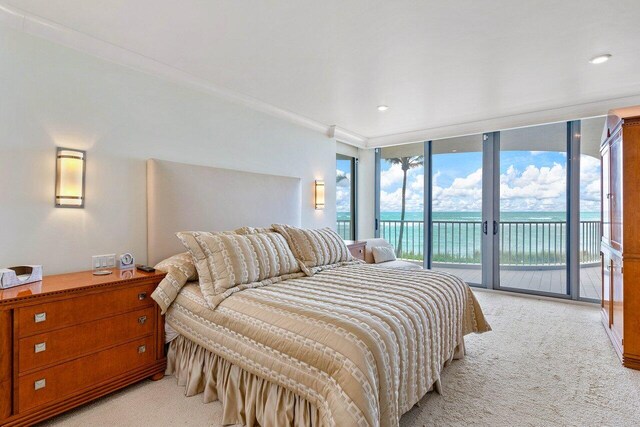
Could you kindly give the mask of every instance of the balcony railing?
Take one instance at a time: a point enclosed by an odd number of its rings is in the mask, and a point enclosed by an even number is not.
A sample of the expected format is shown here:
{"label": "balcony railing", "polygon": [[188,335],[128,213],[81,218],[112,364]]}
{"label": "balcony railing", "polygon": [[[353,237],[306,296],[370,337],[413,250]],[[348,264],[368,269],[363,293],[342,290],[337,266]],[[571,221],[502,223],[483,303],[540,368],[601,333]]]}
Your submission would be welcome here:
{"label": "balcony railing", "polygon": [[[551,222],[533,221],[531,222],[500,222],[499,227],[499,248],[501,265],[523,266],[550,266],[566,264],[566,245],[567,231],[566,222]],[[433,262],[464,264],[481,264],[482,223],[478,221],[433,221]],[[600,258],[600,221],[580,221],[580,244],[579,248],[580,262],[585,264],[598,262]],[[424,221],[404,221],[401,258],[406,259],[422,260],[424,256],[423,251]],[[380,222],[380,235],[397,248],[402,221],[398,220],[386,220]],[[349,232],[349,221],[338,221],[338,232],[343,235],[341,231]]]}
{"label": "balcony railing", "polygon": [[351,227],[351,221],[349,220],[337,220],[337,224],[336,229],[337,233],[345,240],[351,240],[352,238]]}

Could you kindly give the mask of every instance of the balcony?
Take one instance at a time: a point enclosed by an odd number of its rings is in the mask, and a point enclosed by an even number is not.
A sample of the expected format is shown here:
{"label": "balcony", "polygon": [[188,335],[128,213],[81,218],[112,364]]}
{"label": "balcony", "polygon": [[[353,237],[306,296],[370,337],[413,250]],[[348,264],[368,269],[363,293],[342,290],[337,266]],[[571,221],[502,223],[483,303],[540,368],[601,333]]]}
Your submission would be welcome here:
{"label": "balcony", "polygon": [[[557,222],[534,221],[530,222],[501,222],[499,226],[500,278],[502,286],[554,293],[564,294],[566,289],[566,222]],[[481,221],[433,221],[433,268],[450,272],[471,283],[481,283],[481,245],[482,225]],[[601,288],[600,269],[600,221],[580,221],[580,244],[579,251],[581,270],[580,278],[581,296],[585,298],[600,299]],[[424,255],[423,251],[424,221],[405,221],[400,258],[422,262]],[[398,220],[385,220],[380,222],[380,235],[397,248],[402,222]],[[337,231],[343,236],[350,236],[350,221],[337,221]]]}

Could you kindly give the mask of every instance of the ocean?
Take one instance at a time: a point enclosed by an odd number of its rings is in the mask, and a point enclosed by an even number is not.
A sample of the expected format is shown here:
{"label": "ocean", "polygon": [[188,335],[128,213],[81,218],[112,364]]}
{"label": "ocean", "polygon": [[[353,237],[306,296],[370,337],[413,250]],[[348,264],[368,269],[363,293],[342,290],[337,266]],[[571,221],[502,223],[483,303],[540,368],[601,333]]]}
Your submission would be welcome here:
{"label": "ocean", "polygon": [[[501,220],[506,221],[520,221],[524,222],[531,221],[566,221],[566,212],[501,212]],[[433,212],[433,221],[480,221],[481,217],[481,212]],[[596,221],[600,220],[600,212],[581,212],[580,217],[581,221]],[[405,221],[423,221],[423,212],[405,212]],[[401,212],[381,212],[381,220],[400,220],[401,216]],[[350,217],[350,212],[337,212],[337,220],[348,220]]]}
{"label": "ocean", "polygon": [[[517,265],[556,265],[566,263],[566,212],[501,212],[500,243],[501,263]],[[480,212],[433,212],[433,261],[440,262],[469,263],[474,264],[480,262],[482,229]],[[580,212],[580,256],[582,262],[594,262],[599,259],[600,219],[600,212]],[[402,244],[402,257],[410,259],[422,259],[424,230],[423,212],[406,212]],[[401,212],[381,212],[380,235],[395,246],[398,246]],[[349,223],[341,222],[349,219],[349,212],[338,212],[338,232],[345,238],[350,238]]]}

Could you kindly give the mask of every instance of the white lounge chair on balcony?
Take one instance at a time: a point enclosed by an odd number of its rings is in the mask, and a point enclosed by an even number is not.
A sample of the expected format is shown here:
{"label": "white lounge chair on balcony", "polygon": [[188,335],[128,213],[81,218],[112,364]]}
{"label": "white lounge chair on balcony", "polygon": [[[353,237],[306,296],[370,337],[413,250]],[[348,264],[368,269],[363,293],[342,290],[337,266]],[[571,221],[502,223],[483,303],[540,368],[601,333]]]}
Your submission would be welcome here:
{"label": "white lounge chair on balcony", "polygon": [[[365,252],[365,262],[384,268],[401,269],[406,269],[410,270],[415,269],[422,269],[422,266],[417,261],[413,262],[403,260],[399,260],[395,258],[393,246],[384,239],[380,238],[375,238],[371,239],[365,239],[366,243]],[[382,251],[373,248],[389,248],[392,256],[385,257]],[[376,263],[376,258],[374,255],[375,251],[379,262]]]}

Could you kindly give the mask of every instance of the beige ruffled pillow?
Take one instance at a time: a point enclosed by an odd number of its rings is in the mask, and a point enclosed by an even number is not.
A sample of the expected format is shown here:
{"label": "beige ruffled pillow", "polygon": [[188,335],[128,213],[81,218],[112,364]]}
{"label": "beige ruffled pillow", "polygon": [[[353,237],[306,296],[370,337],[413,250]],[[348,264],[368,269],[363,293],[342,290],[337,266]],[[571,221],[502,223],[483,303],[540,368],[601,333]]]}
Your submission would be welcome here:
{"label": "beige ruffled pillow", "polygon": [[351,254],[343,240],[335,231],[330,228],[314,229],[303,229],[287,225],[273,224],[272,228],[285,237],[289,245],[305,274],[310,276],[322,270],[350,264],[362,263],[362,261],[355,259]]}
{"label": "beige ruffled pillow", "polygon": [[163,315],[168,308],[175,299],[183,286],[189,281],[198,280],[197,272],[191,256],[187,251],[173,256],[158,263],[154,269],[167,273],[165,277],[159,284],[151,296],[159,305]]}
{"label": "beige ruffled pillow", "polygon": [[396,260],[396,257],[393,248],[388,246],[376,246],[371,249],[375,264],[377,264]]}
{"label": "beige ruffled pillow", "polygon": [[222,300],[234,292],[251,287],[256,287],[293,277],[299,277],[303,275],[297,262],[284,237],[277,233],[273,232],[254,233],[245,235],[237,234],[220,234],[205,232],[182,232],[176,234],[192,256],[199,277],[201,290],[205,299],[211,308],[215,308]]}

